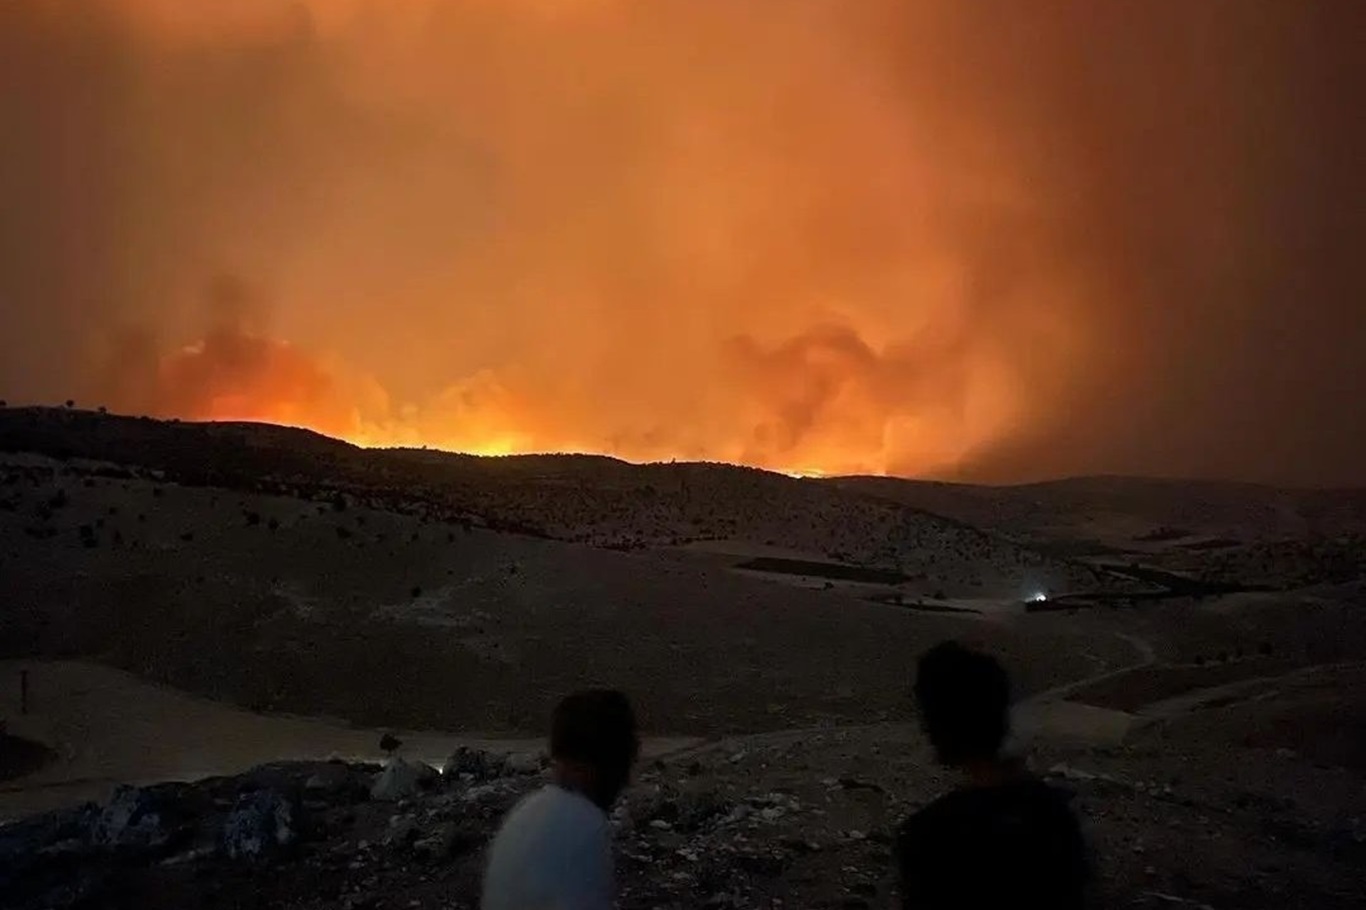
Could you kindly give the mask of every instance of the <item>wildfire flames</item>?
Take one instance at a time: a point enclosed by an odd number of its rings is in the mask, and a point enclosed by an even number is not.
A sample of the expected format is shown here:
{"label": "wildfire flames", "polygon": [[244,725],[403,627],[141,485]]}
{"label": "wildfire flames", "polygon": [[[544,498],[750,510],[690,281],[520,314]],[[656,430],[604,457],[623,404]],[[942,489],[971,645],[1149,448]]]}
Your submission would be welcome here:
{"label": "wildfire flames", "polygon": [[[16,0],[0,8],[0,74],[20,79],[0,110],[22,144],[8,143],[4,171],[22,175],[7,198],[0,266],[0,296],[23,305],[7,346],[0,380],[60,401],[70,394],[120,410],[208,420],[259,420],[308,427],[367,445],[423,445],[471,452],[590,451],[638,460],[713,459],[801,473],[957,474],[1044,437],[1042,449],[1006,472],[1037,474],[1072,454],[1140,451],[1179,436],[1198,454],[1210,424],[1196,413],[1182,433],[1159,433],[1111,416],[1167,348],[1167,339],[1219,330],[1245,295],[1240,263],[1274,261],[1254,253],[1243,150],[1295,132],[1262,127],[1255,118],[1280,95],[1240,90],[1284,50],[1270,11],[1242,18],[1237,4],[1109,5],[1059,0],[1042,11],[945,0],[61,0]],[[1069,449],[1048,441],[1081,408],[1096,436]],[[1151,410],[1156,423],[1189,397],[1174,380]]]}
{"label": "wildfire flames", "polygon": [[[322,104],[340,105],[308,140],[292,122],[270,122],[287,157],[211,168],[258,197],[247,218],[260,218],[269,191],[284,226],[260,225],[281,247],[253,250],[244,228],[212,231],[207,248],[247,250],[260,265],[214,283],[206,337],[162,355],[118,403],[185,418],[259,420],[305,426],[368,445],[424,445],[473,452],[571,451],[608,453],[634,460],[712,459],[805,473],[943,470],[1007,432],[1021,417],[1027,372],[1013,347],[1023,340],[1061,357],[1073,340],[1058,319],[1077,279],[1045,248],[1003,278],[989,256],[1026,256],[977,221],[1030,220],[1035,196],[1006,141],[956,120],[962,99],[933,99],[914,73],[894,84],[900,49],[877,37],[894,5],[880,2],[855,15],[841,2],[800,2],[778,15],[764,3],[603,2],[418,4],[404,11],[318,2],[281,16],[277,4],[234,5],[233,15],[178,3],[114,3],[149,54],[198,71],[207,48],[245,48],[321,81],[289,116],[317,121]],[[314,189],[329,196],[312,213],[291,182],[310,182],[296,155],[327,174]],[[348,328],[320,332],[326,298]],[[216,198],[214,221],[229,220],[241,201]],[[176,90],[149,76],[157,103]],[[189,92],[196,99],[222,90],[213,80]],[[296,74],[272,88],[303,92]],[[116,349],[116,372],[126,372],[130,357]]]}

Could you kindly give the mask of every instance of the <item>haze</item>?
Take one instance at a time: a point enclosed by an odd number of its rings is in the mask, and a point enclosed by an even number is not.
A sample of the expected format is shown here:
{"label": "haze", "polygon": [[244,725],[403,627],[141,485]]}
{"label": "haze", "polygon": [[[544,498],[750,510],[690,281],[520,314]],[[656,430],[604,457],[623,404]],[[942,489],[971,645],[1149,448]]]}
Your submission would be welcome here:
{"label": "haze", "polygon": [[602,452],[634,459],[713,459],[795,471],[888,473],[1001,481],[1090,472],[1207,476],[1304,484],[1366,484],[1366,435],[1358,413],[1366,385],[1366,320],[1358,243],[1364,226],[1354,2],[916,2],[875,0],[476,0],[408,3],[253,0],[18,0],[0,5],[0,395],[12,402],[65,400],[169,417],[262,419],[307,426],[364,443],[426,445],[485,452],[556,450]]}

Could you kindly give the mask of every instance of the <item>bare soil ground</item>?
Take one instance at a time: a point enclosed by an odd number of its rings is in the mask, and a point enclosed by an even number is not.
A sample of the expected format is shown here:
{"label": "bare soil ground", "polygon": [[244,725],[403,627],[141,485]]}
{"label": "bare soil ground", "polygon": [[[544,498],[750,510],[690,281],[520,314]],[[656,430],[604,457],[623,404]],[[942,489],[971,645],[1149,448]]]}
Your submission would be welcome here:
{"label": "bare soil ground", "polygon": [[[477,731],[510,736],[539,731],[550,705],[563,692],[594,682],[613,682],[635,693],[649,725],[673,734],[736,732],[902,716],[911,657],[937,640],[956,636],[983,643],[1005,658],[1026,693],[1127,660],[1131,649],[1110,637],[1097,639],[1060,616],[1026,623],[976,623],[877,604],[845,587],[807,591],[661,552],[624,552],[446,523],[362,506],[93,474],[69,463],[17,463],[5,469],[7,510],[0,511],[0,569],[11,606],[0,618],[3,646],[10,656],[92,657],[183,690],[261,710],[336,717],[363,725]],[[1046,663],[1030,659],[1042,649],[1057,655]]]}

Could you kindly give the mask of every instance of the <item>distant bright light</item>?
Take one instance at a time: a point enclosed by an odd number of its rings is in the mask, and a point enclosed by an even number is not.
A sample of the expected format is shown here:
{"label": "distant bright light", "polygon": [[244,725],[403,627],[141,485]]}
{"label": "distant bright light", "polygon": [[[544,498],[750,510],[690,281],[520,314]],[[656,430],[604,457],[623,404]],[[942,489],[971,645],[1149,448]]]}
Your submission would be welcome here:
{"label": "distant bright light", "polygon": [[1026,599],[1026,602],[1033,603],[1039,603],[1046,602],[1048,598],[1047,594],[1043,592],[1035,592]]}

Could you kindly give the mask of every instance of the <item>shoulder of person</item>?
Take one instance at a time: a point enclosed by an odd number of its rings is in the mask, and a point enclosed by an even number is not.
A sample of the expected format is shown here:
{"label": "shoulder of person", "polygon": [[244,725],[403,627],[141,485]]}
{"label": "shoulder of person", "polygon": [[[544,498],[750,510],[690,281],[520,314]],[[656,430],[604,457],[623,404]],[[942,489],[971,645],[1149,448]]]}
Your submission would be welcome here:
{"label": "shoulder of person", "polygon": [[608,817],[603,810],[583,795],[551,784],[534,794],[533,798],[538,800],[541,811],[554,816],[560,822],[581,830],[606,833],[610,826]]}
{"label": "shoulder of person", "polygon": [[933,801],[905,818],[897,828],[897,837],[899,842],[908,846],[932,837],[934,829],[940,826],[946,816],[953,814],[953,807],[958,800],[958,791],[952,791],[937,798]]}

